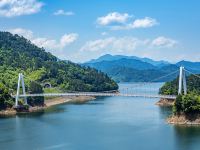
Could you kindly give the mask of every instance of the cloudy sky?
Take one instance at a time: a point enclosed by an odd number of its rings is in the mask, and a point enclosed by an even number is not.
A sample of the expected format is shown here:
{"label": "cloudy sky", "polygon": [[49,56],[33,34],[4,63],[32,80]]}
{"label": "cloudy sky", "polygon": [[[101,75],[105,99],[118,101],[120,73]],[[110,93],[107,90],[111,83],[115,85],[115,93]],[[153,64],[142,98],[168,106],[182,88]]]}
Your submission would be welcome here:
{"label": "cloudy sky", "polygon": [[48,51],[62,59],[67,59],[76,62],[83,62],[100,56],[106,54],[117,54],[144,57],[148,57],[157,60],[167,60],[173,62],[181,60],[200,61],[200,0],[189,1],[185,0],[110,0],[0,0],[0,31],[8,31],[14,34],[22,35],[40,47],[44,47]]}

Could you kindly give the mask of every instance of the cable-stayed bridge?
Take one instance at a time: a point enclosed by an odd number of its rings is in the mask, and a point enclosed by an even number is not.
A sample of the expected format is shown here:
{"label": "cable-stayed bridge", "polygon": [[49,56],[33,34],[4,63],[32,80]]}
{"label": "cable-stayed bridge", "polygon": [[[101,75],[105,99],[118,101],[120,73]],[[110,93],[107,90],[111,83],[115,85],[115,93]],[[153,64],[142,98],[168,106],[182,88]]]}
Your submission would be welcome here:
{"label": "cable-stayed bridge", "polygon": [[[182,90],[184,93],[185,94],[187,94],[186,71],[187,72],[191,74],[193,74],[194,73],[187,71],[189,70],[184,69],[184,67],[180,67],[180,69],[163,76],[155,79],[150,82],[143,83],[139,84],[136,86],[125,88],[120,90],[120,92],[118,91],[114,91],[94,92],[76,92],[56,93],[41,93],[27,94],[25,90],[24,75],[20,74],[22,73],[19,74],[17,91],[16,95],[12,95],[15,99],[15,105],[17,108],[18,104],[19,98],[23,98],[24,99],[24,103],[27,104],[27,97],[47,97],[66,96],[96,96],[94,97],[103,96],[115,96],[132,97],[136,97],[155,98],[174,99],[176,99],[176,95],[160,95],[157,93],[155,94],[149,93],[146,91],[142,93],[141,92],[137,92],[137,87],[143,87],[147,85],[149,85],[153,82],[155,82],[163,78],[165,78],[172,75],[176,76],[179,71],[179,73],[178,94],[182,94]],[[23,94],[20,94],[20,88],[22,84],[22,90]],[[200,78],[199,76],[194,74],[196,77]],[[156,87],[151,87],[154,88]]]}

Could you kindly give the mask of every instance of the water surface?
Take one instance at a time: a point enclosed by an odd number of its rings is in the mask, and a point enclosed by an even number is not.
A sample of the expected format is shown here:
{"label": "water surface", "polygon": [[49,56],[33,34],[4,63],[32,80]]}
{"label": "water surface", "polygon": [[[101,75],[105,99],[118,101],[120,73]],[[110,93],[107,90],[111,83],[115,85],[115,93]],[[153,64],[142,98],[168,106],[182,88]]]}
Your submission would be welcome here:
{"label": "water surface", "polygon": [[[188,127],[168,125],[165,121],[166,117],[171,114],[171,108],[159,107],[154,104],[160,99],[137,98],[129,97],[98,97],[95,101],[91,101],[85,104],[66,104],[57,106],[50,109],[43,113],[38,113],[18,116],[11,118],[0,118],[0,150],[10,150],[14,149],[25,150],[29,149],[32,150],[49,150],[53,149],[64,150],[146,150],[200,150],[200,127]],[[157,93],[161,83],[155,83],[150,86],[148,86],[149,90],[145,88],[137,88],[137,92],[141,91],[142,92]],[[125,84],[120,84],[120,88],[136,86],[134,83],[130,84],[123,83]]]}

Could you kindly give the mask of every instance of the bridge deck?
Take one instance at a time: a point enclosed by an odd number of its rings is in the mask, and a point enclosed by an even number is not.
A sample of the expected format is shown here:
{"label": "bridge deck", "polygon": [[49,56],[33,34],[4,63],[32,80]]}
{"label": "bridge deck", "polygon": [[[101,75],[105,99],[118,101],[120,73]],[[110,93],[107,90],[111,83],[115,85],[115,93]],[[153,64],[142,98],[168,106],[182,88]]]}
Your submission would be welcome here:
{"label": "bridge deck", "polygon": [[[81,92],[77,93],[49,93],[33,94],[20,95],[18,96],[22,98],[25,97],[36,97],[43,96],[47,97],[58,96],[114,96],[131,97],[138,97],[155,98],[161,98],[172,99],[176,99],[176,96],[174,95],[154,95],[138,94],[132,94],[116,93],[104,93],[88,92]],[[13,95],[13,97],[16,97],[16,95]]]}

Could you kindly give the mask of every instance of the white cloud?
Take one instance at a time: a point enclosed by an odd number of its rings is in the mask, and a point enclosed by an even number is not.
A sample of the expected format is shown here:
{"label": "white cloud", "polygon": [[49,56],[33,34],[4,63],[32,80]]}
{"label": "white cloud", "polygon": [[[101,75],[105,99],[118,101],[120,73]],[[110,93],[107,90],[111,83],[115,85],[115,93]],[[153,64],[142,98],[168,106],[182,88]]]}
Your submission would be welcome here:
{"label": "white cloud", "polygon": [[78,34],[76,33],[64,34],[58,41],[53,39],[50,39],[42,37],[35,37],[32,31],[30,30],[28,30],[20,28],[18,28],[9,30],[12,34],[17,34],[21,36],[23,36],[28,39],[33,43],[37,45],[39,47],[43,47],[49,50],[61,50],[63,49],[68,45],[76,41],[78,37]]}
{"label": "white cloud", "polygon": [[111,37],[100,39],[88,41],[81,47],[80,51],[87,51],[94,52],[103,51],[118,52],[122,52],[124,53],[129,52],[133,52],[135,49],[143,47],[144,49],[153,48],[151,49],[159,47],[160,48],[171,48],[175,46],[178,42],[172,39],[161,36],[153,40],[149,39],[139,39],[135,37],[126,36],[124,37]]}
{"label": "white cloud", "polygon": [[154,58],[158,60],[160,58],[158,57],[164,58],[168,57],[171,52],[167,50],[170,49],[174,50],[174,47],[170,47],[173,45],[174,46],[176,42],[174,40],[167,38],[165,38],[165,42],[160,42],[159,44],[154,41],[159,41],[158,38],[154,39],[150,39],[146,38],[142,39],[135,37],[129,36],[125,36],[123,37],[110,37],[87,41],[79,50],[80,51],[75,54],[70,56],[72,57],[75,62],[77,58],[77,60],[81,61],[82,60],[87,61],[85,60],[93,59],[97,57],[105,54],[122,55],[136,56],[143,57],[147,57]]}
{"label": "white cloud", "polygon": [[97,21],[98,25],[106,27],[108,27],[112,30],[127,30],[139,28],[147,28],[152,27],[159,24],[156,19],[148,17],[144,17],[146,18],[132,20],[132,23],[130,19],[133,16],[126,13],[122,14],[121,14],[117,12],[113,12],[111,13],[110,13],[105,16],[97,18]]}
{"label": "white cloud", "polygon": [[149,17],[146,17],[142,19],[136,19],[133,23],[131,27],[134,28],[146,28],[151,27],[158,24],[158,22],[156,21],[157,20]]}
{"label": "white cloud", "polygon": [[77,40],[78,36],[78,34],[76,33],[69,33],[71,34],[66,34],[61,37],[60,41],[60,45],[63,47],[64,47],[72,43]]}
{"label": "white cloud", "polygon": [[110,13],[105,16],[97,18],[97,23],[100,25],[104,26],[109,25],[113,23],[125,23],[131,16],[129,14],[125,13],[122,14],[117,12],[113,12],[111,13]]}
{"label": "white cloud", "polygon": [[121,38],[114,37],[110,37],[108,38],[95,40],[86,42],[81,48],[80,51],[92,51],[90,52],[105,51],[103,50],[110,51],[121,52],[132,51],[136,49],[137,47],[146,45],[148,42],[148,40],[142,40],[132,37],[119,37]]}
{"label": "white cloud", "polygon": [[111,26],[111,29],[114,30],[127,30],[141,28],[149,28],[159,24],[156,19],[150,18],[151,17],[146,17],[142,19],[137,19],[132,22],[134,23],[128,23],[121,25]]}
{"label": "white cloud", "polygon": [[77,62],[82,62],[90,60],[105,54],[122,55],[138,55],[144,53],[143,49],[146,49],[151,41],[148,39],[141,39],[134,37],[128,36],[120,37],[116,37],[112,36],[114,37],[102,38],[94,40],[87,41],[79,50],[79,51],[69,56],[73,61]]}
{"label": "white cloud", "polygon": [[101,35],[104,36],[108,35],[108,33],[106,32],[102,32]]}
{"label": "white cloud", "polygon": [[177,41],[169,38],[163,37],[165,36],[161,36],[157,38],[152,41],[152,46],[163,47],[169,47],[167,48],[174,47],[178,42]]}
{"label": "white cloud", "polygon": [[54,15],[59,15],[70,16],[74,15],[74,12],[70,11],[65,11],[61,9],[59,11],[58,9],[55,13],[54,11]]}
{"label": "white cloud", "polygon": [[20,28],[17,28],[13,29],[7,30],[13,34],[17,34],[21,36],[23,36],[28,39],[32,39],[33,37],[33,32],[30,30],[28,30]]}
{"label": "white cloud", "polygon": [[19,16],[24,15],[28,15],[33,14],[39,12],[44,4],[38,0],[0,0],[0,16],[9,17]]}

